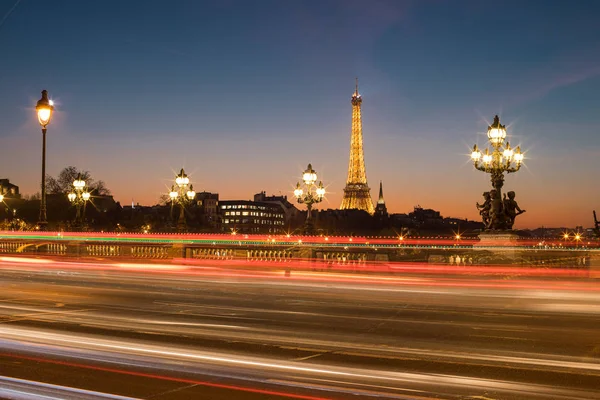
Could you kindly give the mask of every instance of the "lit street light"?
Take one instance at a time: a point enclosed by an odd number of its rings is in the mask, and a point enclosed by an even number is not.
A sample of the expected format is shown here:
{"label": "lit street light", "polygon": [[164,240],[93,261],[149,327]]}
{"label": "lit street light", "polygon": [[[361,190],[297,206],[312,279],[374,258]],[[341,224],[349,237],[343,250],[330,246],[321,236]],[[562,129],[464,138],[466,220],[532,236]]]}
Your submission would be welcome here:
{"label": "lit street light", "polygon": [[581,242],[582,238],[582,234],[578,233],[577,232],[574,236],[575,244],[576,242],[576,247],[579,247],[579,243]]}
{"label": "lit street light", "polygon": [[[86,187],[86,183],[81,177],[80,173],[77,178],[73,183],[73,188],[74,190],[67,195],[69,200],[76,208],[76,214],[75,223],[77,227],[83,228],[85,219],[85,215],[86,205],[89,200],[91,196]],[[83,205],[83,214],[80,212]]]}
{"label": "lit street light", "polygon": [[514,150],[506,139],[506,127],[500,124],[498,115],[495,115],[492,125],[488,126],[487,136],[492,147],[488,148],[482,153],[476,144],[471,154],[471,158],[476,169],[490,174],[493,189],[489,193],[489,197],[483,205],[478,205],[487,229],[496,230],[512,229],[515,217],[525,211],[520,209],[514,199],[515,195],[513,191],[508,192],[508,199],[502,199],[502,189],[504,182],[504,173],[513,173],[518,171],[522,164],[524,156],[519,146]]}
{"label": "lit street light", "polygon": [[307,205],[307,217],[305,222],[304,233],[307,234],[314,234],[314,226],[312,218],[312,205],[321,202],[325,194],[325,189],[322,182],[319,182],[318,186],[316,185],[317,177],[316,171],[312,170],[312,165],[310,163],[303,174],[304,189],[299,182],[298,182],[294,191],[294,195],[297,199],[298,203]]}
{"label": "lit street light", "polygon": [[174,204],[177,203],[180,208],[180,212],[178,220],[177,228],[179,232],[184,232],[186,229],[185,206],[192,203],[195,198],[196,194],[190,181],[183,168],[182,169],[175,179],[176,184],[172,186],[169,195],[171,202],[171,218],[172,218]]}
{"label": "lit street light", "polygon": [[41,193],[41,198],[39,220],[38,224],[41,230],[45,230],[47,225],[46,204],[46,174],[45,170],[46,164],[46,139],[47,125],[50,123],[54,109],[52,100],[48,100],[48,94],[47,90],[43,90],[41,99],[37,102],[36,109],[39,123],[42,128],[42,170]]}

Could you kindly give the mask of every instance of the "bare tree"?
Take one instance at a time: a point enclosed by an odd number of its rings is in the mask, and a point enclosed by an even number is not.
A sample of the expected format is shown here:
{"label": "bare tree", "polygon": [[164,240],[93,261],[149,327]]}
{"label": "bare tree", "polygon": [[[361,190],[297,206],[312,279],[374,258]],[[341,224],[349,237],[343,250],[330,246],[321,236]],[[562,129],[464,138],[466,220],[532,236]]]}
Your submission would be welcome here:
{"label": "bare tree", "polygon": [[170,194],[161,194],[159,198],[159,202],[158,204],[163,206],[171,203],[172,200],[171,199],[169,195]]}
{"label": "bare tree", "polygon": [[80,170],[73,166],[68,166],[63,169],[56,178],[50,176],[46,176],[46,186],[49,193],[68,193],[72,191],[73,187],[73,183],[78,177],[87,182],[88,190],[94,194],[99,195],[110,195],[110,191],[102,180],[95,181],[92,179],[89,171]]}

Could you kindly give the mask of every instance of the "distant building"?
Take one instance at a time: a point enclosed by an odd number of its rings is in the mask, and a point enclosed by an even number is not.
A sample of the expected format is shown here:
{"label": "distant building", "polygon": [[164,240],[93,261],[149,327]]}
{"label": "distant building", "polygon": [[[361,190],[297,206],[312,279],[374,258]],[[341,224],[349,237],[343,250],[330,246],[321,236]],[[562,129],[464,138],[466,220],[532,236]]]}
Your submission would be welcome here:
{"label": "distant building", "polygon": [[297,220],[300,212],[296,206],[287,200],[287,195],[274,196],[267,196],[265,190],[259,193],[254,195],[254,201],[257,202],[271,203],[276,204],[281,206],[284,211],[285,217],[285,221],[286,227],[293,223]]}
{"label": "distant building", "polygon": [[378,220],[364,210],[354,209],[345,209],[347,210],[336,209],[318,210],[315,216],[315,225],[317,232],[325,234],[338,235],[350,234],[359,235],[375,235],[379,228]]}
{"label": "distant building", "polygon": [[10,183],[9,179],[0,179],[0,194],[8,198],[21,198],[21,196],[19,192],[19,188],[18,186],[11,183]]}
{"label": "distant building", "polygon": [[409,218],[418,226],[427,225],[440,225],[443,223],[443,219],[439,211],[436,211],[432,209],[425,209],[418,205],[417,204],[412,212],[408,214]]}
{"label": "distant building", "polygon": [[219,201],[219,194],[203,191],[204,192],[197,193],[195,198],[197,207],[200,215],[202,219],[203,224],[208,226],[208,228],[213,229],[217,228],[219,220],[219,211],[218,207]]}
{"label": "distant building", "polygon": [[263,233],[274,234],[283,233],[285,229],[285,210],[281,205],[269,202],[259,202],[247,200],[225,200],[219,202],[219,212],[222,232],[255,233]]}
{"label": "distant building", "polygon": [[483,223],[479,221],[474,221],[462,218],[443,217],[440,212],[432,209],[425,209],[420,206],[415,206],[413,211],[407,214],[392,214],[390,217],[390,224],[397,230],[406,230],[412,234],[419,235],[442,234],[446,235],[472,233],[480,231],[484,229]]}

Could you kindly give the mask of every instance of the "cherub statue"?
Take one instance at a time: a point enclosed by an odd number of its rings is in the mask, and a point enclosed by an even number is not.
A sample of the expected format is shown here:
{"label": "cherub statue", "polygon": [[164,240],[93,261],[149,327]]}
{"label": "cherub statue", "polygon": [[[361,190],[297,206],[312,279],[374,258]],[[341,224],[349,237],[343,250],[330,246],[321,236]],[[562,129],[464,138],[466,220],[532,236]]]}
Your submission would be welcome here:
{"label": "cherub statue", "polygon": [[[506,193],[505,192],[503,202],[505,213],[508,219],[507,224],[507,229],[512,229],[516,216],[522,214],[527,210],[521,210],[518,205],[515,199],[515,191],[510,191]],[[508,198],[506,197],[508,194]]]}
{"label": "cherub statue", "polygon": [[502,200],[499,193],[495,188],[490,191],[491,204],[490,211],[490,221],[489,228],[494,229],[504,229],[506,224],[506,217],[504,213],[504,209]]}
{"label": "cherub statue", "polygon": [[483,194],[484,200],[483,204],[476,203],[476,206],[479,211],[482,218],[482,222],[483,222],[486,229],[489,228],[490,222],[490,213],[491,203],[490,192],[484,192]]}

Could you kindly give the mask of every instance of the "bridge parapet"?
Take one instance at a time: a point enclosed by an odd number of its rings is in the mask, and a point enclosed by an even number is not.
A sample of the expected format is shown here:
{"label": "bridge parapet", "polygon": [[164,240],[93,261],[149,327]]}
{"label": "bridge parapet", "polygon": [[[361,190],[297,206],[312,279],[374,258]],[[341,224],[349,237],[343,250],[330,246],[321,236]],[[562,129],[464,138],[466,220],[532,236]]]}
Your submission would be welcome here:
{"label": "bridge parapet", "polygon": [[509,248],[498,246],[477,246],[475,240],[458,241],[447,238],[419,238],[399,240],[398,238],[352,237],[238,235],[212,234],[155,235],[108,233],[78,233],[0,232],[0,254],[17,254],[21,253],[58,256],[110,258],[125,258],[157,260],[186,258],[191,259],[239,260],[284,262],[296,259],[311,259],[330,265],[360,265],[373,262],[415,262],[444,265],[464,266],[474,264],[506,264],[551,267],[589,267],[600,255],[600,246],[565,247],[560,243],[550,243],[534,241],[520,243]]}

